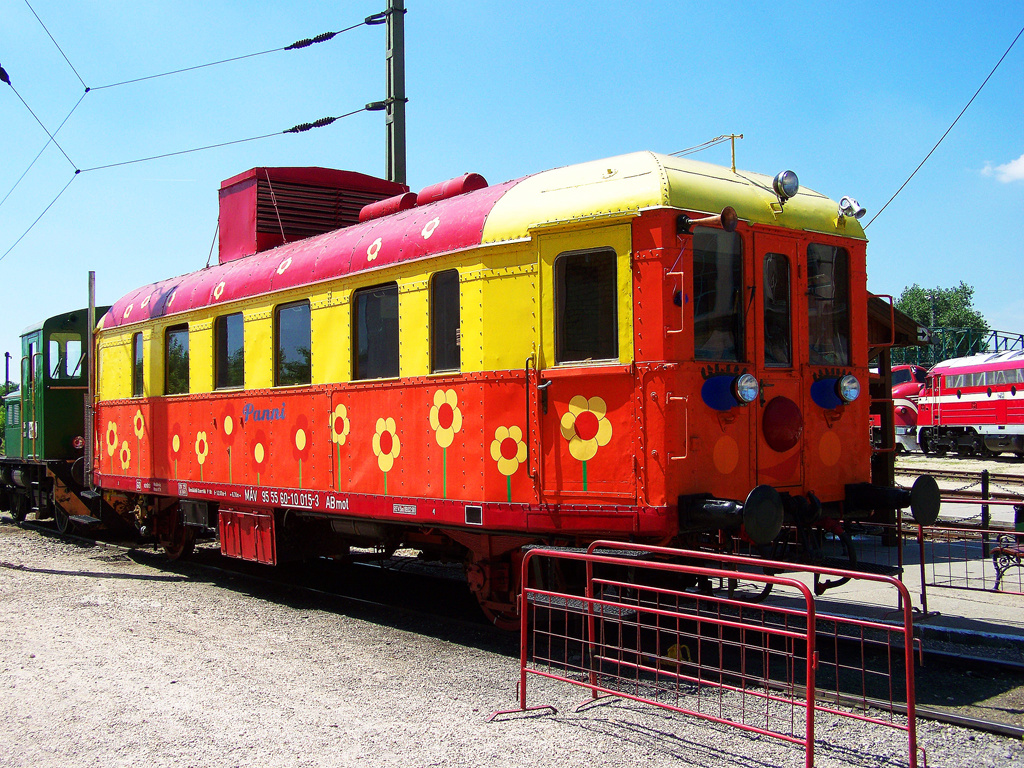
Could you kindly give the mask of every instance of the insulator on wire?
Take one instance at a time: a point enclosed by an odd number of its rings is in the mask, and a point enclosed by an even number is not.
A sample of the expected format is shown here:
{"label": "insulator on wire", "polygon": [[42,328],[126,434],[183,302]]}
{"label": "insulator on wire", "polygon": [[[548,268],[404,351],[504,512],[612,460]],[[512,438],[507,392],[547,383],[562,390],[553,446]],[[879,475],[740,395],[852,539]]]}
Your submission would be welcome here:
{"label": "insulator on wire", "polygon": [[310,123],[305,123],[294,126],[282,132],[285,133],[293,133],[304,132],[315,128],[324,127],[331,124],[337,120],[337,117],[328,117],[319,119]]}
{"label": "insulator on wire", "polygon": [[327,33],[323,33],[312,38],[307,38],[296,42],[284,48],[284,50],[291,50],[298,49],[310,46],[314,44],[324,42],[329,40],[336,36],[339,32],[329,32]]}

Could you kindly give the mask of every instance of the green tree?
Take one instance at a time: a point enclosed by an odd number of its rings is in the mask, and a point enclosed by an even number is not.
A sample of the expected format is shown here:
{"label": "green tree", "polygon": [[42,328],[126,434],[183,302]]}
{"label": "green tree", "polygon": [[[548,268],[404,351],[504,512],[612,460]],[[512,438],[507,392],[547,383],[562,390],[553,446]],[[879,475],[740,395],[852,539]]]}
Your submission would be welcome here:
{"label": "green tree", "polygon": [[[913,318],[917,323],[932,330],[932,342],[930,348],[918,350],[917,362],[933,364],[942,360],[974,354],[983,350],[988,339],[990,328],[982,314],[973,307],[974,288],[961,281],[959,286],[951,288],[923,288],[917,284],[905,288],[895,304],[896,308]],[[911,362],[913,356],[912,352],[906,361]]]}

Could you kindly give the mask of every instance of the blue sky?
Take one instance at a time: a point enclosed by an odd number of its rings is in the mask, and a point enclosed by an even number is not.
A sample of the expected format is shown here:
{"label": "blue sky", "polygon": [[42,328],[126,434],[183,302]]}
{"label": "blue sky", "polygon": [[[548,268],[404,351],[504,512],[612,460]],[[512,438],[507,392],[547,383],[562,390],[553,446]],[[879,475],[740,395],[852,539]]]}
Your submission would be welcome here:
{"label": "blue sky", "polygon": [[[737,144],[737,167],[772,174],[790,167],[805,185],[835,198],[852,195],[874,216],[928,153],[1024,26],[1021,2],[630,2],[575,3],[407,0],[408,182],[415,189],[474,170],[493,184],[540,170],[640,150],[671,153],[728,133],[745,134]],[[0,351],[16,352],[20,330],[43,317],[86,304],[87,271],[96,270],[99,302],[110,303],[136,286],[204,267],[214,241],[219,182],[253,166],[317,165],[384,175],[383,113],[361,113],[318,130],[103,170],[84,169],[282,131],[295,124],[348,112],[385,97],[384,26],[361,27],[322,44],[116,88],[99,86],[264,50],[349,26],[385,8],[385,2],[223,1],[29,0],[79,75],[75,74],[23,0],[0,0],[0,61],[27,105],[52,132],[85,93],[80,77],[91,89],[56,138],[74,166],[51,144],[0,208],[0,255],[7,251],[70,180],[71,184],[34,228],[0,262]],[[975,304],[993,328],[1024,333],[1021,230],[1024,218],[1024,43],[1022,38],[923,169],[867,231],[869,290],[897,296],[907,284],[949,287],[964,281],[976,287]],[[48,139],[13,90],[0,83],[0,199],[7,195]],[[727,143],[694,156],[727,166]]]}

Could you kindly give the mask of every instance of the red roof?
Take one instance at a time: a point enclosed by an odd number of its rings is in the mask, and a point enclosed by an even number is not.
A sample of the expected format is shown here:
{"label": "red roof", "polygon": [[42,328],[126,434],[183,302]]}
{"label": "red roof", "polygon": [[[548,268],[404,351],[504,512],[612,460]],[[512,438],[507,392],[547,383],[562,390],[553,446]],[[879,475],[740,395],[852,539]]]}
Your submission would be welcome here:
{"label": "red roof", "polygon": [[396,264],[480,245],[484,224],[495,203],[519,181],[510,181],[320,235],[139,288],[118,300],[103,319],[103,328],[107,329],[297,287],[308,286],[342,276],[384,268]]}

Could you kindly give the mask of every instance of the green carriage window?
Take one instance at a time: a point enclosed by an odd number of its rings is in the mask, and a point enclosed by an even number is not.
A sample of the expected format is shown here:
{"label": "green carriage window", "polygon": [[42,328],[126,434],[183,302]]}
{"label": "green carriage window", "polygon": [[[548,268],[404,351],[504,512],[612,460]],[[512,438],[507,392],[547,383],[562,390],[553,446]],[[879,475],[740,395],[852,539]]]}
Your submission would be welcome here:
{"label": "green carriage window", "polygon": [[183,394],[189,393],[189,334],[187,325],[171,327],[166,331],[165,342],[165,391],[166,395]]}
{"label": "green carriage window", "polygon": [[745,343],[745,325],[743,291],[743,243],[738,233],[705,227],[695,227],[693,236],[694,326],[695,359],[702,360],[741,361],[746,360]]}
{"label": "green carriage window", "polygon": [[461,367],[460,344],[460,303],[459,276],[457,270],[448,270],[434,275],[431,281],[430,300],[430,322],[431,372],[458,371]]}
{"label": "green carriage window", "polygon": [[809,363],[813,365],[850,365],[849,260],[847,251],[842,248],[817,244],[809,244],[807,252],[808,257],[807,280],[809,347]]}
{"label": "green carriage window", "polygon": [[233,388],[241,388],[244,384],[244,324],[242,312],[216,318],[214,331],[215,339],[215,385],[216,389]]}
{"label": "green carriage window", "polygon": [[56,380],[73,379],[79,378],[84,373],[83,360],[83,346],[80,334],[72,332],[57,332],[49,334],[48,349],[48,371],[50,379]]}
{"label": "green carriage window", "polygon": [[311,383],[311,326],[310,305],[308,301],[303,301],[279,306],[275,311],[275,386],[291,386]]}
{"label": "green carriage window", "polygon": [[354,295],[353,302],[354,319],[353,324],[354,367],[353,379],[393,378],[399,376],[398,284],[393,282],[370,288],[357,290]]}
{"label": "green carriage window", "polygon": [[141,333],[135,333],[132,338],[132,356],[133,360],[132,383],[132,397],[144,397],[144,357],[143,338]]}
{"label": "green carriage window", "polygon": [[610,249],[560,254],[555,261],[555,341],[556,363],[596,361],[618,359],[618,343],[616,253]]}

